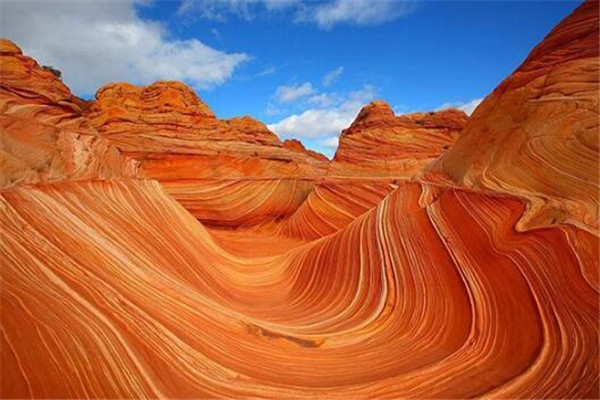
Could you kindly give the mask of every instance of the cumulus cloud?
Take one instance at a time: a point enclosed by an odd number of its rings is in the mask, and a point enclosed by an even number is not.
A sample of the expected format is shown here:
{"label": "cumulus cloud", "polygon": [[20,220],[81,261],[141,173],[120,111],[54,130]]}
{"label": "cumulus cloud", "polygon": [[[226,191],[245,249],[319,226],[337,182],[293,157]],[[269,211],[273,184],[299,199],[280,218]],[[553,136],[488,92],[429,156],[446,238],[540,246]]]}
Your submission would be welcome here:
{"label": "cumulus cloud", "polygon": [[308,109],[301,113],[292,115],[285,118],[278,122],[269,125],[269,129],[275,132],[282,137],[312,138],[310,139],[337,136],[344,129],[350,125],[362,107],[368,102],[374,99],[378,93],[373,85],[366,85],[360,90],[351,92],[343,96],[339,96],[339,100],[334,104],[328,107]]}
{"label": "cumulus cloud", "polygon": [[323,85],[324,87],[328,87],[335,83],[342,74],[344,69],[343,66],[341,66],[327,73],[323,78]]}
{"label": "cumulus cloud", "polygon": [[477,98],[465,103],[461,102],[448,102],[443,104],[435,110],[437,111],[450,108],[455,108],[464,111],[467,115],[471,115],[475,109],[483,100],[483,98]]}
{"label": "cumulus cloud", "polygon": [[307,82],[299,85],[279,86],[276,90],[276,96],[277,100],[283,103],[288,103],[296,101],[311,94],[315,92],[315,91],[311,83]]}
{"label": "cumulus cloud", "polygon": [[141,19],[136,13],[134,0],[114,1],[39,1],[1,2],[0,24],[3,36],[16,42],[26,54],[33,57],[43,64],[51,65],[62,71],[65,82],[76,93],[82,95],[93,93],[100,86],[111,81],[127,81],[139,84],[147,84],[157,80],[168,79],[184,81],[199,89],[212,87],[226,81],[233,73],[236,67],[249,57],[243,53],[227,53],[208,46],[198,40],[172,40],[162,24]]}
{"label": "cumulus cloud", "polygon": [[308,0],[184,0],[179,9],[179,14],[190,15],[197,15],[203,18],[221,21],[226,21],[228,16],[232,16],[246,20],[252,20],[260,15],[276,13],[289,16],[295,22],[312,23],[323,29],[330,29],[337,24],[350,24],[362,26],[373,25],[390,21],[411,13],[415,8],[417,0],[325,0],[320,1]]}

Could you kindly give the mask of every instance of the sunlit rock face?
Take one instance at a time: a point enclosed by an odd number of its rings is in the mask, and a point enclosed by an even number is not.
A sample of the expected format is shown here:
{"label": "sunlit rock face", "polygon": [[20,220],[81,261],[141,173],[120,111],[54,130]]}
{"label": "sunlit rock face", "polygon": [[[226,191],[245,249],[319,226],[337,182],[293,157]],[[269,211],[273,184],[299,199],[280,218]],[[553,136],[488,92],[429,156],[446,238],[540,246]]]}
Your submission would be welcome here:
{"label": "sunlit rock face", "polygon": [[[196,219],[167,195],[156,181],[41,184],[2,192],[2,310],[2,354],[2,397],[107,398],[255,397],[280,398],[452,398],[475,397],[506,398],[571,398],[597,396],[598,313],[597,238],[576,228],[556,228],[518,233],[513,228],[525,208],[519,200],[461,190],[430,188],[404,183],[376,207],[335,234],[264,257],[234,256],[219,245]],[[235,243],[251,251],[260,242],[248,234]],[[432,189],[437,192],[434,203],[428,203]]]}
{"label": "sunlit rock face", "polygon": [[125,153],[139,160],[150,177],[162,180],[180,179],[251,178],[314,178],[324,175],[328,160],[322,156],[316,157],[304,149],[286,146],[263,124],[250,117],[233,118],[228,120],[218,120],[207,105],[202,102],[188,86],[178,82],[158,82],[147,87],[138,87],[123,83],[106,85],[97,92],[95,101],[88,110],[90,122],[102,136],[108,139]]}
{"label": "sunlit rock face", "polygon": [[[422,167],[377,175],[375,159],[365,167],[356,158],[336,159],[326,176],[286,175],[268,155],[274,148],[310,169],[323,162],[294,142],[281,143],[262,131],[261,124],[240,120],[219,122],[204,104],[179,84],[159,84],[161,96],[125,84],[114,111],[101,111],[102,94],[93,106],[74,98],[64,86],[8,42],[1,42],[2,184],[0,188],[0,398],[295,398],[390,398],[599,398],[599,232],[571,219],[542,228],[517,229],[532,196],[546,196],[532,184],[527,193],[463,184],[439,172],[439,164],[450,170],[453,148],[446,150],[437,137],[463,137],[450,126],[459,114],[452,112],[393,117],[387,137],[412,137],[395,119],[424,121],[414,142],[404,145],[404,154],[423,155],[422,160],[447,152],[433,170],[421,176]],[[232,153],[219,161],[205,126],[228,124],[229,133],[237,132]],[[588,5],[584,5],[560,28],[571,33],[573,46],[586,39]],[[349,131],[365,124],[391,120],[386,107],[378,103],[365,108],[377,113],[361,113]],[[247,168],[246,144],[257,150],[256,169],[234,173],[236,165]],[[556,76],[556,82],[584,82],[584,70]],[[59,134],[67,135],[78,151],[64,151]],[[136,157],[154,179],[144,178],[129,157]],[[567,193],[583,205],[588,200],[583,189]],[[547,120],[572,119],[570,113],[547,113]],[[550,164],[558,180],[568,166]],[[11,120],[32,122],[35,129],[21,129]],[[155,108],[140,104],[140,98],[157,99]],[[335,176],[343,164],[354,172]],[[93,120],[119,114],[112,123]],[[537,54],[550,65],[558,59]],[[341,156],[359,152],[347,146]],[[271,180],[265,172],[283,172]],[[548,147],[560,146],[550,135]],[[136,144],[134,132],[147,140]],[[477,134],[468,122],[467,134]],[[430,151],[417,144],[432,143]],[[262,144],[247,138],[261,136]]]}
{"label": "sunlit rock face", "polygon": [[452,146],[468,119],[464,112],[451,109],[438,112],[416,113],[396,116],[388,104],[382,101],[374,101],[362,109],[350,127],[341,133],[339,147],[325,177],[313,190],[292,217],[284,221],[278,228],[280,234],[293,238],[316,239],[336,232],[376,205],[402,182],[415,179],[426,166]]}
{"label": "sunlit rock face", "polygon": [[431,180],[483,190],[506,193],[528,199],[528,209],[518,225],[519,230],[568,222],[592,231],[599,229],[599,137],[598,118],[599,98],[599,58],[598,5],[597,1],[589,1],[580,6],[574,13],[558,25],[531,53],[519,68],[495,89],[476,110],[455,146],[434,165],[427,177]]}
{"label": "sunlit rock face", "polygon": [[342,132],[337,150],[330,169],[330,175],[356,177],[390,177],[411,178],[452,146],[469,118],[464,112],[453,109],[427,113],[418,113],[396,116],[388,104],[382,101],[374,101],[362,109],[351,126]]}
{"label": "sunlit rock face", "polygon": [[134,177],[140,175],[137,162],[125,159],[116,148],[98,136],[82,115],[87,103],[75,97],[65,85],[50,72],[45,70],[32,59],[23,55],[20,49],[14,43],[0,38],[0,189],[26,183],[30,183],[66,180],[101,179]]}
{"label": "sunlit rock face", "polygon": [[424,168],[452,146],[468,119],[464,112],[451,109],[438,112],[416,113],[396,116],[388,104],[382,101],[375,101],[362,108],[352,125],[341,133],[339,147],[324,179],[317,185],[293,216],[282,223],[278,229],[282,235],[295,238],[314,239],[336,232],[347,225],[356,218],[374,207],[393,190],[398,187],[399,182],[414,180]]}

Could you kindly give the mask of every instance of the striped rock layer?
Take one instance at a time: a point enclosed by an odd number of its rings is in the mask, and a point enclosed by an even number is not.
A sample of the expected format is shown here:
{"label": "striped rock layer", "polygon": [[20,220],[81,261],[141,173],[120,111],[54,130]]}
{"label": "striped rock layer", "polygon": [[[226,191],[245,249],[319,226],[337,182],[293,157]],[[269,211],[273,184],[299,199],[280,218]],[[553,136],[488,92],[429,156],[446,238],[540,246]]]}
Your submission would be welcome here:
{"label": "striped rock layer", "polygon": [[388,104],[382,101],[375,101],[362,109],[351,126],[340,134],[339,145],[329,171],[329,176],[364,177],[394,177],[410,178],[419,173],[422,169],[452,146],[469,118],[464,112],[453,109],[427,113],[418,113],[396,116]]}
{"label": "striped rock layer", "polygon": [[317,184],[297,211],[278,227],[278,233],[291,238],[314,239],[336,232],[347,225],[357,217],[375,206],[401,182],[414,179],[434,160],[450,148],[454,143],[468,118],[464,112],[453,109],[438,112],[416,113],[396,116],[388,104],[379,99],[363,107],[350,127],[341,133],[339,147],[325,177]]}
{"label": "striped rock layer", "polygon": [[[1,192],[2,309],[1,395],[5,398],[215,398],[467,398],[581,398],[598,396],[598,238],[574,227],[517,232],[513,228],[526,207],[520,200],[453,189],[403,184],[377,206],[332,235],[259,257],[237,255],[225,250],[195,218],[167,195],[156,181],[124,181],[41,184]],[[251,249],[260,241],[247,234],[236,244]]]}
{"label": "striped rock layer", "polygon": [[[582,212],[544,226],[518,227],[532,209],[532,196],[547,196],[532,183],[526,193],[457,183],[433,168],[417,181],[414,176],[378,174],[374,163],[361,164],[350,156],[344,161],[353,172],[336,177],[338,158],[325,178],[282,173],[323,164],[293,143],[281,144],[254,129],[238,128],[229,158],[214,153],[206,123],[220,126],[206,105],[176,84],[168,83],[157,91],[124,85],[117,104],[83,103],[9,42],[2,42],[0,91],[2,142],[2,184],[0,191],[0,398],[461,398],[599,398],[600,323],[599,237]],[[558,28],[573,35],[572,46],[586,42],[591,6],[584,4]],[[437,139],[455,134],[446,131],[433,135],[431,152],[412,142],[404,148],[426,159],[441,151],[444,168],[452,172],[451,154]],[[239,153],[244,146],[266,149],[254,158],[254,172],[244,171],[251,159]],[[534,52],[545,63],[560,63],[560,58],[544,56],[554,48],[544,42]],[[548,117],[527,130],[544,129],[544,120],[572,119],[571,113],[547,113]],[[586,69],[557,76],[558,80],[585,82]],[[588,199],[583,188],[560,197],[576,199],[582,210]],[[268,157],[274,151],[295,159],[284,168]],[[199,177],[177,177],[197,160]],[[557,177],[566,176],[569,165],[550,164]],[[21,130],[3,121],[20,118],[31,125]],[[394,124],[389,127],[405,139],[411,135]],[[130,157],[137,158],[150,178],[144,177]],[[113,122],[92,121],[116,114]],[[142,98],[161,106],[147,109]],[[175,187],[189,178],[194,185]],[[133,129],[147,142],[134,140]],[[375,137],[366,130],[355,137]],[[363,112],[353,127],[365,122]],[[484,119],[485,106],[475,112]],[[352,149],[337,152],[352,156]]]}

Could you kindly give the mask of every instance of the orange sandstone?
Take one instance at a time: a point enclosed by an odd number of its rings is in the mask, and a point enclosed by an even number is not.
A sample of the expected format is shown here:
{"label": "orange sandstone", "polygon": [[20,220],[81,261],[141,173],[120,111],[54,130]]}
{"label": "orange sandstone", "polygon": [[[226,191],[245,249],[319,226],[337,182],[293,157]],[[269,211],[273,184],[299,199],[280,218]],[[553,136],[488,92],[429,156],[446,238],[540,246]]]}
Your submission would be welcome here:
{"label": "orange sandstone", "polygon": [[229,120],[219,120],[188,86],[177,82],[159,82],[143,88],[121,83],[108,85],[98,90],[96,101],[90,108],[88,113],[91,125],[124,152],[139,160],[149,176],[161,180],[175,179],[232,178],[252,177],[271,178],[315,178],[323,175],[327,166],[326,160],[316,158],[303,151],[291,151],[263,124],[249,117],[233,118]]}
{"label": "orange sandstone", "polygon": [[329,174],[331,176],[366,176],[410,178],[418,174],[422,169],[452,146],[468,119],[467,115],[461,111],[452,109],[437,112],[412,114],[395,116],[388,104],[382,101],[375,101],[362,109],[351,126],[342,132],[339,143]]}
{"label": "orange sandstone", "polygon": [[83,113],[87,106],[86,102],[73,96],[69,89],[50,72],[43,69],[32,59],[24,55],[14,43],[0,38],[0,188],[43,181],[124,178],[139,176],[138,165],[135,161],[124,158],[117,149],[101,138],[97,134],[89,125]]}
{"label": "orange sandstone", "polygon": [[89,122],[100,134],[127,155],[137,160],[149,177],[159,180],[167,191],[199,219],[210,226],[229,227],[256,225],[287,217],[295,211],[310,192],[315,180],[325,174],[328,160],[322,155],[283,143],[263,124],[250,117],[233,118],[228,120],[219,120],[188,86],[177,82],[158,82],[147,87],[139,87],[123,83],[106,85],[98,91],[95,102],[88,110]]}
{"label": "orange sandstone", "polygon": [[[0,188],[0,328],[0,398],[355,398],[599,398],[599,239],[584,212],[598,197],[589,193],[585,145],[578,146],[567,129],[568,145],[544,121],[565,127],[578,115],[588,116],[587,100],[562,101],[538,114],[540,105],[530,99],[518,109],[501,99],[510,93],[510,85],[494,92],[475,113],[464,134],[458,132],[467,117],[455,111],[397,117],[379,101],[365,108],[342,137],[340,148],[325,178],[327,163],[292,142],[282,143],[260,123],[244,118],[220,122],[183,84],[163,83],[140,88],[121,84],[102,91],[90,109],[10,43],[3,40],[0,91],[3,184]],[[578,94],[595,90],[597,82],[589,79],[588,45],[600,18],[585,3],[532,53],[536,73],[549,73],[543,80],[567,96],[575,81]],[[497,156],[509,151],[515,143],[491,128],[496,119],[502,128],[512,117],[523,122],[527,133],[515,122],[511,127],[516,141],[528,139],[520,175],[508,176],[499,170],[505,159],[488,156],[490,142]],[[553,204],[569,210],[571,216],[541,229],[516,230],[520,220],[532,212],[533,198],[549,198],[560,190]],[[481,165],[457,158],[472,143],[482,144]],[[533,156],[547,162],[557,182],[546,184],[546,168],[531,179]],[[460,136],[457,144],[417,181],[416,176]],[[120,151],[139,160],[151,179],[143,177]],[[461,173],[476,177],[494,171],[489,180],[460,180]],[[585,179],[575,180],[567,171],[581,165]],[[549,135],[535,141],[529,135],[548,128]],[[568,62],[567,73],[553,75],[554,67]],[[572,161],[569,146],[574,146],[583,160]],[[493,114],[489,98],[505,112]],[[574,137],[588,138],[586,128]],[[209,230],[199,219],[220,229]],[[571,68],[578,59],[583,68]]]}

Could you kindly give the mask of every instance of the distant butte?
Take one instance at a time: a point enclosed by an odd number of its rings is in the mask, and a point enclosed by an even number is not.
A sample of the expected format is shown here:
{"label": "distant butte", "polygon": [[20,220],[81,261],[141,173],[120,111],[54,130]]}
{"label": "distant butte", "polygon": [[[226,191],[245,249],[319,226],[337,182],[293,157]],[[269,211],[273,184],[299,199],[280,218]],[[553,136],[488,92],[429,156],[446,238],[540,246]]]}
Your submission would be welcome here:
{"label": "distant butte", "polygon": [[409,114],[396,116],[389,105],[383,101],[379,100],[371,103],[361,110],[352,125],[341,133],[339,144],[331,165],[329,174],[333,176],[372,176],[410,179],[416,176],[421,170],[451,147],[468,121],[468,117],[464,112],[452,109],[435,112]]}

